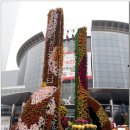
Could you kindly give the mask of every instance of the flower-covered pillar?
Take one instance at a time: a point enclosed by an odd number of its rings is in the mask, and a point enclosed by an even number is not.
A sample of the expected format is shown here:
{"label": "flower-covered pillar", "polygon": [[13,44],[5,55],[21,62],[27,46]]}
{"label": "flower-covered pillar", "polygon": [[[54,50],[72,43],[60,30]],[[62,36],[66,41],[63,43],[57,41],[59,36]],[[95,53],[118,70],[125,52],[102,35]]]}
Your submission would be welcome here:
{"label": "flower-covered pillar", "polygon": [[48,14],[48,19],[46,36],[45,45],[45,51],[44,64],[42,82],[41,88],[32,94],[28,100],[21,114],[19,120],[18,118],[17,130],[23,130],[21,129],[30,130],[63,130],[61,123],[60,107],[61,105],[61,76],[62,72],[63,56],[63,11],[60,7],[55,10],[50,10]]}
{"label": "flower-covered pillar", "polygon": [[76,58],[75,75],[75,115],[76,119],[85,120],[91,120],[89,119],[94,117],[90,117],[91,113],[89,113],[89,109],[91,108],[95,113],[98,120],[97,124],[99,124],[101,125],[98,125],[98,129],[105,130],[111,130],[111,124],[108,118],[108,117],[100,103],[94,99],[95,98],[90,97],[88,89],[88,79],[86,79],[86,75],[87,69],[86,64],[87,66],[87,50],[86,46],[87,36],[86,30],[87,31],[86,27],[82,27],[84,28],[79,28],[76,34],[76,40],[75,44],[76,50]]}
{"label": "flower-covered pillar", "polygon": [[[56,108],[55,108],[53,124],[53,129],[62,130],[60,120],[60,114],[61,96],[61,78],[63,62],[63,10],[60,8],[59,8],[55,10],[51,10],[48,14],[48,22],[46,36],[46,42],[45,53],[44,62],[43,78],[42,82],[43,86],[41,87],[48,86],[55,86],[56,88],[54,97],[53,97],[55,102]],[[50,118],[48,114],[46,117],[48,123],[49,121],[50,123]]]}
{"label": "flower-covered pillar", "polygon": [[87,53],[86,44],[86,40],[87,36],[86,33],[86,29],[85,27],[83,28],[78,29],[77,33],[76,34],[76,40],[75,44],[76,50],[76,64],[75,68],[76,66],[75,79],[75,107],[76,105],[75,110],[75,114],[76,120],[77,118],[79,119],[87,119],[85,120],[89,119],[89,115],[87,99],[88,95],[88,89],[86,77],[87,67],[86,69],[87,58],[86,51]]}

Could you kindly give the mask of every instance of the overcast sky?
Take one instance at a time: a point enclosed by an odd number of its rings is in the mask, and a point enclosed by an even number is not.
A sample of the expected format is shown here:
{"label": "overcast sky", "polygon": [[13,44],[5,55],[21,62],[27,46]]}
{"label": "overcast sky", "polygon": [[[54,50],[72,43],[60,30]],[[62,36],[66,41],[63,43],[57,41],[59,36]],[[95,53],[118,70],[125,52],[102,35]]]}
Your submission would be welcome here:
{"label": "overcast sky", "polygon": [[12,39],[11,47],[10,51],[7,65],[6,70],[11,70],[18,69],[16,62],[16,56],[18,51],[22,44],[28,40],[29,38],[38,33],[42,31],[45,35],[47,24],[47,15],[49,10],[52,9],[59,7],[63,8],[64,14],[64,26],[65,34],[67,29],[69,30],[76,29],[83,26],[87,26],[88,30],[88,35],[92,35],[90,34],[91,26],[91,21],[94,20],[111,20],[125,22],[129,23],[129,4],[127,1],[121,2],[123,1],[114,2],[110,1],[110,2],[97,1],[99,2],[91,1],[93,2],[85,1],[80,2],[78,1],[72,2],[66,1],[68,2],[62,1],[63,2],[57,1],[52,2],[51,0],[44,2],[40,1],[36,2],[37,1],[26,2],[24,1],[20,2],[19,6],[19,10],[18,10],[16,22]]}

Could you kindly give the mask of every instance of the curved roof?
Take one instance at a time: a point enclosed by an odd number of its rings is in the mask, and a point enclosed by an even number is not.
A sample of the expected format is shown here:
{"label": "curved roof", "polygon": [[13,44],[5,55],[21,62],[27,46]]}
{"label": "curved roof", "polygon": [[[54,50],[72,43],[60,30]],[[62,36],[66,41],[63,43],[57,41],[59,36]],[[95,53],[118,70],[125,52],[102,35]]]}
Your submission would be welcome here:
{"label": "curved roof", "polygon": [[129,34],[129,24],[124,22],[115,21],[103,20],[93,20],[92,23],[92,29],[91,27],[92,31],[108,31],[122,33]]}
{"label": "curved roof", "polygon": [[27,51],[33,46],[40,43],[38,42],[42,42],[44,40],[44,36],[42,32],[39,33],[33,36],[24,43],[20,48],[17,54],[16,61],[17,61],[17,65],[19,66],[22,58]]}

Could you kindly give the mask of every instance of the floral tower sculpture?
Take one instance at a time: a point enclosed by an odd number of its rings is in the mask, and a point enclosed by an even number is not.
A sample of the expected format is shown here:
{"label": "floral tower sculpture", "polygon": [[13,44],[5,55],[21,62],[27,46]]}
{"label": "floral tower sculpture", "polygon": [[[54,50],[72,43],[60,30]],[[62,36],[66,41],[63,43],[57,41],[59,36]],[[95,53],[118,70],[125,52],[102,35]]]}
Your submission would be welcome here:
{"label": "floral tower sculpture", "polygon": [[88,80],[86,78],[87,66],[86,68],[87,60],[87,54],[86,43],[87,35],[86,31],[87,31],[86,27],[82,27],[84,28],[79,28],[76,34],[76,40],[75,44],[76,48],[76,58],[75,81],[75,107],[75,116],[77,120],[87,120],[89,121],[91,117],[90,118],[89,108],[91,107],[96,114],[97,118],[98,116],[99,129],[102,130],[111,130],[111,125],[107,115],[104,110],[103,108],[96,100],[89,96],[88,85]]}
{"label": "floral tower sculpture", "polygon": [[61,105],[60,98],[61,100],[61,79],[63,59],[63,11],[60,7],[55,10],[50,10],[48,14],[48,19],[46,36],[45,45],[45,53],[44,62],[43,75],[41,88],[37,91],[33,93],[27,102],[25,107],[18,120],[18,124],[16,129],[21,130],[63,130],[61,123],[60,107]]}

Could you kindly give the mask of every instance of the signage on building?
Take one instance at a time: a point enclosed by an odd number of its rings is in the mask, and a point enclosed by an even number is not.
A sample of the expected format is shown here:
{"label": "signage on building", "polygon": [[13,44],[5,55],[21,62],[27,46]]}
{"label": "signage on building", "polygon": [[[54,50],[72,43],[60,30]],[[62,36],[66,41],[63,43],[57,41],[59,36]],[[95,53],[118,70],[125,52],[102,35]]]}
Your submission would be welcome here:
{"label": "signage on building", "polygon": [[[75,77],[75,53],[71,52],[73,53],[67,53],[64,55],[63,64],[63,75],[62,76],[63,80],[68,80],[76,78]],[[86,75],[89,79],[92,78],[91,67],[91,52],[87,52],[87,65],[88,63],[87,68],[87,75]]]}

